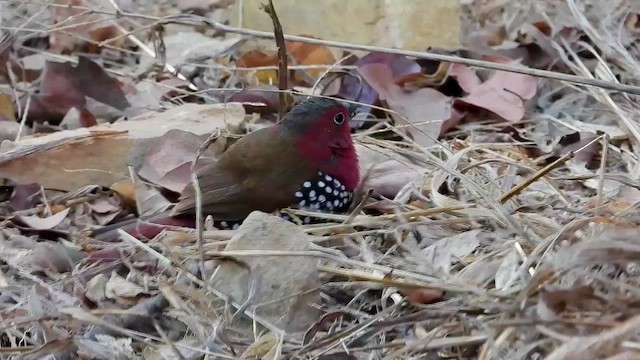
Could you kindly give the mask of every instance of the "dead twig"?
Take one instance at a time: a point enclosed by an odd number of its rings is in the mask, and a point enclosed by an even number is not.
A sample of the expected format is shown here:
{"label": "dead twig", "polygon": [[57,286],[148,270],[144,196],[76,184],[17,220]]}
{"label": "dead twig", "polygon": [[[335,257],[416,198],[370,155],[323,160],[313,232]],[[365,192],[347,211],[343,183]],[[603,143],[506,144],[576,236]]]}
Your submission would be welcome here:
{"label": "dead twig", "polygon": [[279,104],[278,108],[279,116],[279,121],[283,118],[287,108],[288,108],[286,92],[284,91],[288,89],[288,59],[287,50],[282,27],[273,4],[272,0],[266,5],[262,4],[262,9],[269,15],[272,20],[274,29],[274,36],[278,52],[278,86],[280,91],[279,94]]}

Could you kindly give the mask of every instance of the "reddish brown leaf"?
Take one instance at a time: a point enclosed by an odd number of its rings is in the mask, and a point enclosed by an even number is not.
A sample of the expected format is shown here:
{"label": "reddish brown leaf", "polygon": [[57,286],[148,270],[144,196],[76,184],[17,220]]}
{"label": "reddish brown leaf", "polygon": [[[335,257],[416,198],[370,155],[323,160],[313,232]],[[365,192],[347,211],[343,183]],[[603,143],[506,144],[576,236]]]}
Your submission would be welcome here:
{"label": "reddish brown leaf", "polygon": [[[524,101],[532,98],[535,94],[537,90],[537,79],[531,76],[503,71],[495,71],[491,77],[483,83],[476,73],[465,65],[459,64],[453,64],[451,71],[451,76],[455,77],[462,89],[469,94],[457,100],[465,103],[489,110],[507,120],[516,122],[523,118],[525,111],[525,106]],[[490,57],[489,60],[502,63],[507,63],[516,64],[517,62],[509,59],[497,57]]]}
{"label": "reddish brown leaf", "polygon": [[[194,134],[178,130],[171,130],[150,145],[146,152],[143,165],[139,171],[139,175],[145,179],[172,191],[179,193],[190,182],[191,164],[198,150],[202,143],[202,139]],[[203,165],[207,158],[200,157],[204,161],[199,161],[197,168]],[[205,156],[212,156],[210,152],[205,152]]]}
{"label": "reddish brown leaf", "polygon": [[[360,67],[370,64],[383,64],[390,68],[393,79],[394,78],[414,73],[421,73],[421,67],[414,61],[403,56],[390,54],[373,52],[357,60],[353,65]],[[353,76],[345,77],[340,87],[338,94],[343,98],[350,100],[355,100],[370,105],[375,104],[378,100],[378,93],[372,86],[365,81],[359,81],[354,72]]]}
{"label": "reddish brown leaf", "polygon": [[419,144],[425,146],[432,145],[440,135],[443,122],[452,117],[452,105],[451,98],[434,89],[424,88],[413,91],[407,91],[394,83],[392,69],[387,65],[379,63],[373,63],[359,67],[359,72],[366,81],[379,95],[381,100],[385,100],[391,109],[395,111],[399,116],[392,115],[398,124],[405,125],[398,130],[406,133]]}
{"label": "reddish brown leaf", "polygon": [[258,85],[260,86],[242,90],[231,95],[228,101],[231,102],[241,102],[248,113],[273,114],[278,112],[279,104],[279,98],[278,87],[271,85]]}
{"label": "reddish brown leaf", "polygon": [[[109,76],[102,67],[85,57],[80,57],[78,67],[73,67],[72,63],[63,63],[50,61],[46,62],[40,85],[40,93],[32,97],[29,114],[31,118],[41,121],[50,120],[50,121],[59,120],[66,115],[71,108],[77,108],[80,112],[80,125],[85,126],[91,126],[97,123],[96,119],[86,108],[86,96],[122,111],[130,106],[122,90],[120,81]],[[27,99],[23,98],[22,102],[25,107]]]}

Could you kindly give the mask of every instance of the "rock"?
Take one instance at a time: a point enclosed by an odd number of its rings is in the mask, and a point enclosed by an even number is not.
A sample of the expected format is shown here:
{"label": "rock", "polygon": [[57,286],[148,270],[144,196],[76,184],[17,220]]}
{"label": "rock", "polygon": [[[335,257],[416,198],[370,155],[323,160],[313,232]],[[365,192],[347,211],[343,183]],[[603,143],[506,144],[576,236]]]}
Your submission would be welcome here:
{"label": "rock", "polygon": [[[310,305],[320,303],[318,267],[318,259],[307,256],[275,256],[262,255],[239,258],[250,265],[255,286],[255,293],[249,309],[253,310],[260,316],[288,333],[298,333],[306,331],[320,315],[319,310]],[[225,250],[273,250],[302,251],[309,250],[311,240],[297,225],[270,214],[254,211],[247,217],[239,228],[239,234],[233,237]],[[222,262],[212,281],[212,286],[242,304],[248,296],[248,272],[237,264],[230,261]],[[256,304],[266,304],[257,307]]]}
{"label": "rock", "polygon": [[[285,34],[296,35],[304,34],[329,40],[407,49],[408,50],[424,50],[428,47],[454,48],[459,46],[461,29],[460,16],[460,2],[455,0],[405,0],[401,1],[381,0],[322,0],[272,0]],[[233,26],[273,32],[272,22],[269,17],[260,7],[264,0],[246,0],[235,2],[230,19]]]}

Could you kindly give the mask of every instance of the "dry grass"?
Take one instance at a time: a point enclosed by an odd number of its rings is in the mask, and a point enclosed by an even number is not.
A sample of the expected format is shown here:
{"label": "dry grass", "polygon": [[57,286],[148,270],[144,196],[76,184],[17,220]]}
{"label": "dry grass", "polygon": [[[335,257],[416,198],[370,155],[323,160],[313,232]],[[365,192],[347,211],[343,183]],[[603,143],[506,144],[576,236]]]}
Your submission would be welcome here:
{"label": "dry grass", "polygon": [[[75,239],[76,245],[115,249],[130,255],[124,260],[126,281],[143,287],[147,298],[125,298],[110,308],[88,309],[78,295],[90,289],[93,278],[123,263],[85,266],[81,264],[64,274],[37,274],[25,260],[30,251],[17,245],[19,230],[1,229],[0,269],[2,341],[0,352],[8,358],[38,359],[53,353],[65,353],[73,343],[82,353],[107,358],[161,358],[152,354],[155,350],[170,358],[250,358],[268,353],[299,358],[316,358],[343,351],[359,359],[627,359],[640,358],[639,277],[640,247],[638,205],[640,201],[640,167],[636,145],[640,142],[638,96],[550,80],[542,82],[536,101],[540,110],[528,112],[524,132],[541,145],[569,132],[595,133],[595,140],[546,169],[511,143],[495,143],[495,126],[474,124],[464,129],[468,138],[445,142],[435,150],[415,146],[399,149],[394,143],[362,135],[358,141],[413,156],[415,165],[430,170],[422,189],[431,206],[426,210],[406,203],[414,188],[398,195],[394,213],[380,216],[326,216],[336,223],[304,229],[315,237],[315,248],[308,252],[222,251],[232,232],[204,231],[206,242],[201,250],[189,234],[168,232],[145,244],[133,239],[116,244],[93,244],[90,239]],[[303,344],[234,302],[220,303],[221,294],[198,279],[196,265],[203,254],[207,257],[287,256],[304,255],[321,261],[323,303],[317,305],[336,317],[325,319],[329,329]],[[588,36],[579,42],[551,42],[561,61],[575,75],[638,86],[640,70],[638,35],[624,25],[627,18],[640,11],[632,1],[614,0],[605,2],[509,1],[495,0],[480,8],[468,7],[469,28],[480,18],[507,26],[507,33],[514,33],[524,25],[543,18],[554,27],[574,27]],[[234,333],[232,314],[239,310],[267,329],[249,338]],[[410,303],[406,297],[425,291],[443,291],[440,301],[430,304]],[[592,147],[598,147],[600,163],[594,170],[583,166]],[[450,250],[433,259],[426,256],[442,238]],[[152,264],[162,270],[152,277],[139,270],[139,264]],[[16,3],[7,2],[2,5],[18,14]],[[453,237],[460,233],[475,234],[470,240]],[[466,252],[461,242],[478,242]],[[450,263],[441,257],[462,254]],[[231,347],[245,354],[233,354]]]}

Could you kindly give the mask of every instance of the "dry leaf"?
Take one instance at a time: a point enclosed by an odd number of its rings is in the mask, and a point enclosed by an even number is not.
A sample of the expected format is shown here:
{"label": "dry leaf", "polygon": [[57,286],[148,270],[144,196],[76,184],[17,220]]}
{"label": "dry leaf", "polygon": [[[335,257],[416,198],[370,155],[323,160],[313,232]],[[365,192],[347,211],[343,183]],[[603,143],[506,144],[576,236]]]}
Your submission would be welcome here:
{"label": "dry leaf", "polygon": [[71,208],[66,208],[66,209],[53,215],[43,218],[35,215],[29,216],[18,215],[14,218],[18,221],[24,224],[30,228],[40,230],[45,230],[52,229],[61,223],[67,216]]}
{"label": "dry leaf", "polygon": [[[114,21],[118,21],[109,18],[108,15],[83,10],[92,5],[84,0],[56,0],[55,4],[67,6],[54,6],[50,7],[52,14],[52,19],[55,25],[49,36],[50,51],[60,54],[68,54],[78,49],[92,53],[99,53],[99,48],[89,40],[96,42],[112,39],[115,39],[108,44],[116,48],[121,47],[127,37],[122,36],[115,26]],[[63,27],[65,30],[55,30]]]}
{"label": "dry leaf", "polygon": [[400,130],[411,136],[419,145],[426,146],[434,144],[440,135],[443,122],[451,118],[452,114],[452,99],[436,90],[428,88],[424,88],[413,91],[407,91],[394,83],[392,70],[387,65],[376,63],[361,66],[358,70],[367,83],[373,87],[380,95],[380,100],[386,100],[391,109],[397,112],[399,116],[392,115],[398,125],[405,125]]}
{"label": "dry leaf", "polygon": [[[92,126],[96,124],[96,120],[86,107],[87,103],[86,96],[121,111],[130,106],[124,94],[121,83],[116,79],[108,75],[102,67],[85,57],[81,56],[76,68],[70,63],[61,63],[47,60],[43,73],[38,94],[31,97],[29,117],[38,121],[54,121],[58,122],[67,114],[70,109],[75,108],[80,112],[79,123],[84,126]],[[26,106],[27,98],[23,97],[21,101],[23,106]]]}
{"label": "dry leaf", "polygon": [[495,288],[499,290],[503,290],[507,284],[508,280],[509,282],[513,276],[517,275],[517,270],[520,264],[520,258],[514,249],[510,249],[510,250],[507,254],[502,260],[495,275]]}
{"label": "dry leaf", "polygon": [[[120,121],[113,124],[103,124],[98,127],[61,131],[43,136],[22,139],[19,144],[11,144],[0,153],[0,173],[19,183],[30,183],[37,182],[46,188],[52,188],[72,191],[88,184],[93,184],[108,187],[128,173],[128,165],[136,167],[137,163],[143,156],[134,154],[134,149],[139,147],[143,153],[149,141],[161,136],[171,129],[183,129],[206,138],[216,127],[233,129],[244,121],[245,112],[243,106],[237,103],[204,105],[198,104],[187,104],[172,108],[162,113],[150,112],[128,121]],[[218,148],[218,143],[224,144],[224,141],[217,141],[213,147]]]}
{"label": "dry leaf", "polygon": [[[203,142],[201,138],[195,134],[176,129],[169,131],[150,145],[145,155],[143,164],[139,171],[140,176],[153,183],[175,192],[180,193],[191,180],[191,166],[197,152]],[[208,149],[199,159],[197,163],[196,170],[210,162],[215,155]]]}
{"label": "dry leaf", "polygon": [[[293,59],[292,65],[332,65],[337,61],[329,48],[327,46],[290,41],[286,41],[287,50],[289,54]],[[326,70],[321,68],[319,69],[297,70],[294,74],[294,81],[298,84],[313,85],[313,83],[309,84],[309,83],[303,73],[307,74],[315,81],[323,75]],[[315,37],[308,35],[298,35],[309,38],[315,38]]]}
{"label": "dry leaf", "polygon": [[[13,99],[11,95],[4,93],[0,93],[0,121],[15,121],[16,119],[15,115],[15,111]],[[0,123],[2,126],[6,126],[4,124]]]}
{"label": "dry leaf", "polygon": [[76,264],[80,262],[86,255],[78,250],[69,247],[57,242],[38,242],[34,252],[32,254],[31,261],[33,265],[37,267],[42,271],[52,274],[71,272]]}
{"label": "dry leaf", "polygon": [[148,294],[147,290],[140,286],[136,284],[130,282],[125,279],[117,274],[118,273],[112,272],[111,276],[105,285],[105,295],[108,299],[131,298],[135,297],[142,294]]}
{"label": "dry leaf", "polygon": [[[236,66],[240,68],[251,68],[271,66],[278,66],[277,54],[273,53],[269,54],[258,50],[250,50],[239,57],[236,62]],[[278,85],[278,79],[277,70],[273,69],[267,70],[246,70],[238,71],[239,74],[243,74],[246,76],[254,72],[259,82],[265,84]]]}
{"label": "dry leaf", "polygon": [[[359,59],[353,64],[359,68],[371,64],[383,64],[390,68],[392,73],[393,78],[404,76],[410,74],[421,73],[421,67],[415,61],[400,55],[373,52]],[[365,81],[359,81],[356,76],[348,76],[342,81],[338,94],[343,98],[351,100],[355,100],[368,105],[372,105],[378,102],[379,93],[374,88]],[[364,111],[369,112],[368,107]]]}
{"label": "dry leaf", "polygon": [[403,187],[410,183],[417,188],[421,188],[426,175],[431,169],[426,168],[413,164],[410,159],[399,153],[394,152],[389,149],[369,144],[356,143],[356,150],[359,160],[359,165],[362,174],[369,174],[360,185],[364,192],[374,188],[375,193],[393,199]]}
{"label": "dry leaf", "polygon": [[432,267],[445,273],[449,273],[452,265],[452,260],[456,262],[474,251],[480,244],[480,236],[481,230],[472,230],[463,233],[442,239],[422,250],[422,255],[428,264]]}
{"label": "dry leaf", "polygon": [[[530,99],[536,94],[537,88],[537,79],[531,76],[503,71],[496,71],[483,83],[476,73],[467,66],[460,64],[453,64],[451,70],[451,76],[455,77],[461,87],[468,95],[456,100],[469,104],[491,111],[507,120],[515,122],[521,120],[525,113],[525,106],[524,101]],[[490,60],[501,63],[506,63],[512,65],[518,64],[518,62],[503,58],[493,57]]]}

